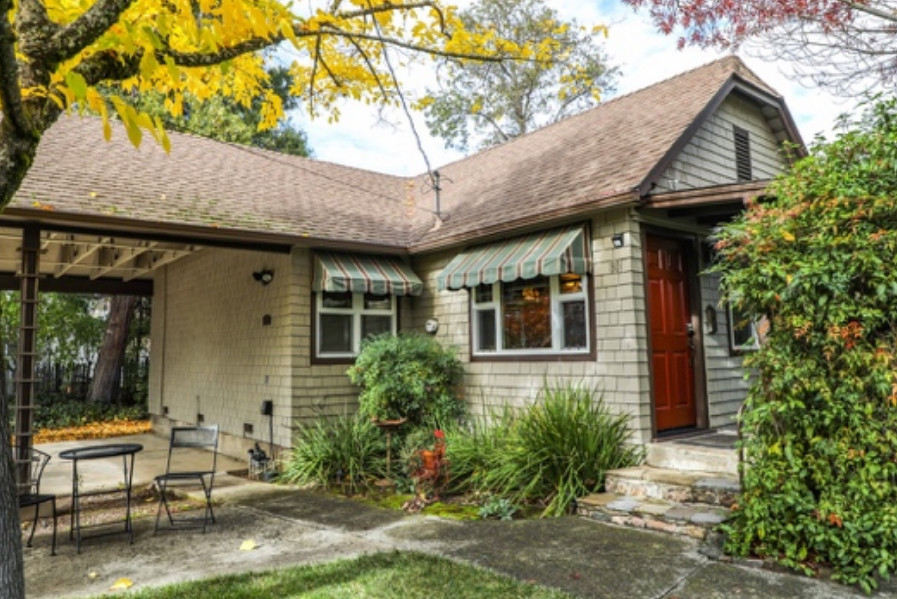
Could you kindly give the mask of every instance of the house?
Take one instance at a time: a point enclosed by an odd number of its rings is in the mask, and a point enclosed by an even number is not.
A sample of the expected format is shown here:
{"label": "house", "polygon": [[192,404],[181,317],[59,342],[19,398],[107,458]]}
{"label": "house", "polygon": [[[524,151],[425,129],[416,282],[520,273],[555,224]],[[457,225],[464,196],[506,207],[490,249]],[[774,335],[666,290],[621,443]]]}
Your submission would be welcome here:
{"label": "house", "polygon": [[118,127],[107,144],[95,119],[64,118],[46,134],[34,164],[14,202],[0,216],[0,287],[20,288],[16,272],[40,274],[39,288],[153,294],[149,409],[159,432],[176,423],[217,422],[223,430],[222,451],[241,456],[257,439],[288,447],[296,420],[353,411],[357,392],[344,374],[364,335],[386,331],[423,330],[458,350],[466,367],[465,394],[474,411],[506,403],[518,405],[534,399],[544,381],[584,383],[602,390],[606,403],[630,416],[635,441],[646,442],[680,432],[729,426],[746,392],[740,354],[751,345],[751,330],[721,307],[717,277],[704,272],[712,252],[706,240],[716,225],[741,211],[788,162],[783,144],[802,142],[782,98],[735,57],[724,58],[439,169],[437,173],[410,178],[379,174],[377,163],[364,170],[172,133],[170,156],[149,141],[134,150]]}

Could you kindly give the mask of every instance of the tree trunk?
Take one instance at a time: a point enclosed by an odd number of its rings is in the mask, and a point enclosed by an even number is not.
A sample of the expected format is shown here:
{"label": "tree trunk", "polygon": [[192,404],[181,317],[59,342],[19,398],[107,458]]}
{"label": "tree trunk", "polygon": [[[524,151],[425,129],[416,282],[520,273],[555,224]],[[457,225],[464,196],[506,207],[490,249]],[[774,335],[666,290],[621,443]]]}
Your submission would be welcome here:
{"label": "tree trunk", "polygon": [[0,400],[0,482],[0,533],[0,545],[3,549],[4,558],[0,560],[0,586],[4,598],[15,599],[25,599],[23,551],[16,485],[16,475],[12,458],[10,433],[8,423],[8,404],[4,395]]}
{"label": "tree trunk", "polygon": [[88,393],[88,400],[106,403],[111,403],[114,398],[115,384],[119,379],[118,375],[123,363],[130,325],[137,297],[131,296],[112,296],[105,335],[98,356],[94,376],[91,382]]}

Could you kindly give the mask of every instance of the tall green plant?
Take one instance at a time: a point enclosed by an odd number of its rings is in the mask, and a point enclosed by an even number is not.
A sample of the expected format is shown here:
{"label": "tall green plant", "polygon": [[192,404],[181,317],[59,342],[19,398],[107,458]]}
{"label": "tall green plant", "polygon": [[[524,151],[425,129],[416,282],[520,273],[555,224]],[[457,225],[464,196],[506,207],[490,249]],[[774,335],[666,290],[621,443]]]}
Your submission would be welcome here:
{"label": "tall green plant", "polygon": [[508,432],[501,437],[500,447],[491,454],[483,469],[474,474],[473,484],[482,491],[493,492],[510,499],[515,503],[541,503],[544,517],[568,514],[575,499],[602,489],[606,470],[636,465],[642,458],[642,449],[629,443],[628,415],[611,413],[598,392],[583,386],[552,387],[546,384],[536,402],[509,422],[499,423]]}
{"label": "tall green plant", "polygon": [[383,477],[386,469],[386,457],[385,436],[366,418],[356,415],[338,417],[334,419],[319,419],[310,424],[299,424],[292,450],[283,465],[282,479],[288,482],[317,485],[325,487],[335,483],[344,484],[353,493],[367,486],[370,481]]}
{"label": "tall green plant", "polygon": [[830,564],[837,579],[872,589],[877,577],[897,570],[897,278],[897,103],[893,100],[873,106],[864,120],[829,144],[821,144],[769,189],[770,200],[754,205],[719,233],[716,244],[725,293],[751,315],[768,317],[770,325],[764,345],[745,362],[758,374],[747,398],[744,488],[730,531],[729,549],[740,554],[756,554],[809,573]]}
{"label": "tall green plant", "polygon": [[359,398],[359,412],[369,418],[386,419],[407,418],[410,425],[415,426],[432,423],[442,427],[462,416],[465,410],[458,389],[463,373],[463,366],[453,350],[441,347],[433,338],[420,334],[402,334],[397,336],[385,335],[370,338],[364,343],[355,363],[347,372],[348,378],[362,389]]}

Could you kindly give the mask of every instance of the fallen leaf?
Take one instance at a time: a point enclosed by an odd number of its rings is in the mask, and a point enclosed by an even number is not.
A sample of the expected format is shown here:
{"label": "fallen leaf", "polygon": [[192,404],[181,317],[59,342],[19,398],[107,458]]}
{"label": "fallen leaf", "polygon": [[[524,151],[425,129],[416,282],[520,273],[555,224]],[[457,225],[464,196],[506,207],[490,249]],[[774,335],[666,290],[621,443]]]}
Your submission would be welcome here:
{"label": "fallen leaf", "polygon": [[128,578],[119,578],[108,590],[124,590],[130,588],[133,584],[132,580]]}
{"label": "fallen leaf", "polygon": [[95,571],[90,571],[88,574],[88,578],[92,580],[93,580],[99,577],[99,573]]}
{"label": "fallen leaf", "polygon": [[258,546],[255,541],[250,539],[243,541],[240,547],[240,551],[251,551],[257,548]]}

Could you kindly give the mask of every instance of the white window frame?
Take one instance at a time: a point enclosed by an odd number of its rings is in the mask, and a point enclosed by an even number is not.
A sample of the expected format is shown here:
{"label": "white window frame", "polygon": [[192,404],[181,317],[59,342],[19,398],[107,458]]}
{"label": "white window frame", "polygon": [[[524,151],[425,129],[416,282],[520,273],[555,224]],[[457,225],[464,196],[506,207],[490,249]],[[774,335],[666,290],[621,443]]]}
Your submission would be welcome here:
{"label": "white window frame", "polygon": [[[581,291],[573,293],[560,294],[560,275],[546,277],[549,281],[550,307],[552,334],[552,348],[536,348],[507,350],[503,348],[504,334],[503,328],[504,318],[502,311],[502,283],[498,282],[492,284],[492,301],[477,303],[476,298],[477,288],[469,288],[472,345],[471,350],[473,355],[479,357],[504,356],[563,355],[589,355],[591,351],[591,330],[588,287],[589,283],[588,275],[582,274],[581,279]],[[569,302],[582,302],[584,307],[586,348],[562,348],[563,340],[563,304]],[[477,312],[495,310],[495,334],[496,346],[495,350],[479,350],[481,334]]]}
{"label": "white window frame", "polygon": [[[323,302],[325,292],[316,292],[316,300],[315,329],[316,333],[315,342],[315,357],[325,359],[351,359],[357,356],[362,342],[362,317],[367,316],[389,316],[391,320],[390,333],[395,336],[397,330],[397,296],[389,294],[390,303],[390,309],[364,309],[364,303],[365,293],[351,293],[352,299],[352,308],[342,308],[324,307]],[[325,352],[321,350],[323,338],[322,323],[322,315],[343,315],[352,317],[352,347],[350,352]]]}
{"label": "white window frame", "polygon": [[758,323],[752,320],[747,324],[750,328],[750,341],[742,344],[737,344],[735,338],[735,332],[737,324],[745,318],[740,315],[736,315],[732,302],[727,302],[728,333],[730,351],[735,354],[746,352],[757,351],[760,347],[760,336],[758,330]]}

